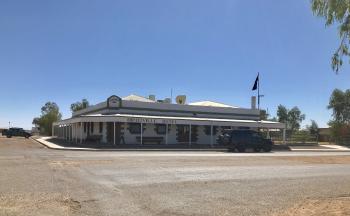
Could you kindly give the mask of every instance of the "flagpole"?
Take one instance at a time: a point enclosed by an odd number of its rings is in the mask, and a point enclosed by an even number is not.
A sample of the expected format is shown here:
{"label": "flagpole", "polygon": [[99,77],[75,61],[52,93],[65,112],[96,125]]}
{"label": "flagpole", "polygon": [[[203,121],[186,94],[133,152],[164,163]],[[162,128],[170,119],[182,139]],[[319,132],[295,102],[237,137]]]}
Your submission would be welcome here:
{"label": "flagpole", "polygon": [[258,89],[258,110],[260,110],[260,80],[259,71],[258,73],[258,81],[257,85]]}

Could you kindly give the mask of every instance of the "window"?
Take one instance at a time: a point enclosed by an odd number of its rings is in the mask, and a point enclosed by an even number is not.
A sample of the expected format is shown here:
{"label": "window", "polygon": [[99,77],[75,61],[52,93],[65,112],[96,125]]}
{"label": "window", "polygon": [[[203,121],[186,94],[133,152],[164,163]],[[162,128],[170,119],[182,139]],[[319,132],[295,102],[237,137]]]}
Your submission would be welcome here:
{"label": "window", "polygon": [[[207,135],[211,135],[211,126],[204,126],[204,133]],[[213,126],[213,135],[216,135],[218,127],[217,126]]]}
{"label": "window", "polygon": [[94,129],[94,122],[92,122],[90,123],[91,133],[93,133]]}
{"label": "window", "polygon": [[84,127],[84,134],[86,131],[87,127],[87,123],[85,122],[83,123]]}
{"label": "window", "polygon": [[155,128],[156,133],[159,134],[166,134],[166,125],[164,124],[157,124]]}
{"label": "window", "polygon": [[103,131],[103,122],[99,122],[99,133],[102,133]]}
{"label": "window", "polygon": [[141,132],[141,124],[135,123],[129,123],[129,125],[128,129],[131,134],[140,134]]}
{"label": "window", "polygon": [[188,142],[189,140],[189,125],[177,125],[177,141],[180,142]]}

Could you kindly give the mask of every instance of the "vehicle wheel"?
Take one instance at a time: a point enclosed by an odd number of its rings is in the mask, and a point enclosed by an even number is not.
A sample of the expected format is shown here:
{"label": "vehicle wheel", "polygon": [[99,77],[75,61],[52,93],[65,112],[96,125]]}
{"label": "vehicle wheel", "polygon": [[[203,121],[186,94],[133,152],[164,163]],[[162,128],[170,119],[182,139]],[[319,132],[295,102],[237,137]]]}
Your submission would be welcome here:
{"label": "vehicle wheel", "polygon": [[255,152],[260,152],[261,151],[261,147],[260,146],[256,146],[253,148]]}
{"label": "vehicle wheel", "polygon": [[271,152],[272,148],[272,145],[264,145],[263,147],[263,151],[266,152]]}
{"label": "vehicle wheel", "polygon": [[25,135],[25,138],[28,139],[30,137],[27,135]]}
{"label": "vehicle wheel", "polygon": [[244,144],[238,144],[237,147],[238,152],[245,152],[246,149]]}
{"label": "vehicle wheel", "polygon": [[11,138],[12,136],[11,135],[7,135],[7,138]]}

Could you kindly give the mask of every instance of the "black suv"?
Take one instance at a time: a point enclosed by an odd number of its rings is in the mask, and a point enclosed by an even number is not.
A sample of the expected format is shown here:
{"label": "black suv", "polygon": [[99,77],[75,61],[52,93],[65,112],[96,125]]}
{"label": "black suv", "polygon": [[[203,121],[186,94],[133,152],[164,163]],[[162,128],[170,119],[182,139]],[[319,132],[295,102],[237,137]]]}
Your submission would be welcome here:
{"label": "black suv", "polygon": [[11,138],[13,136],[19,136],[23,137],[28,138],[33,135],[27,132],[22,128],[9,128],[8,130],[4,130],[2,133],[2,135],[6,136],[7,138]]}
{"label": "black suv", "polygon": [[225,146],[228,146],[228,150],[231,152],[235,151],[236,148],[238,152],[244,152],[248,148],[252,148],[255,152],[259,152],[262,150],[265,152],[270,152],[272,149],[273,142],[269,139],[264,138],[262,134],[259,132],[251,130],[226,130],[223,134],[218,137],[218,143]]}

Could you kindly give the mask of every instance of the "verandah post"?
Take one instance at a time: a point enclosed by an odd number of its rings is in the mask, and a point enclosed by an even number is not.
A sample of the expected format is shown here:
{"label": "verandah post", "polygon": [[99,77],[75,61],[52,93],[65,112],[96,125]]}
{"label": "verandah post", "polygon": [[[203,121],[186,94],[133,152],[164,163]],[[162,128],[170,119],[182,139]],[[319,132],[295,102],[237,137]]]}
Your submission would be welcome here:
{"label": "verandah post", "polygon": [[77,138],[77,123],[75,123],[74,125],[74,129],[75,133],[74,131],[75,137],[75,143],[78,143]]}
{"label": "verandah post", "polygon": [[116,138],[115,134],[116,136],[115,132],[116,124],[114,121],[113,124],[114,122],[113,126],[114,124],[113,129],[113,142],[115,146],[116,144]]}
{"label": "verandah post", "polygon": [[140,131],[140,137],[141,145],[143,145],[143,124],[141,121],[140,126],[141,126]]}
{"label": "verandah post", "polygon": [[165,144],[168,145],[168,124],[166,124],[166,139]]}
{"label": "verandah post", "polygon": [[80,144],[82,144],[83,134],[83,122],[80,122]]}
{"label": "verandah post", "polygon": [[213,126],[211,123],[211,130],[210,134],[211,132],[210,139],[210,144],[212,148],[213,146]]}
{"label": "verandah post", "polygon": [[189,124],[189,146],[191,146],[191,135],[192,137],[191,130],[191,124]]}

